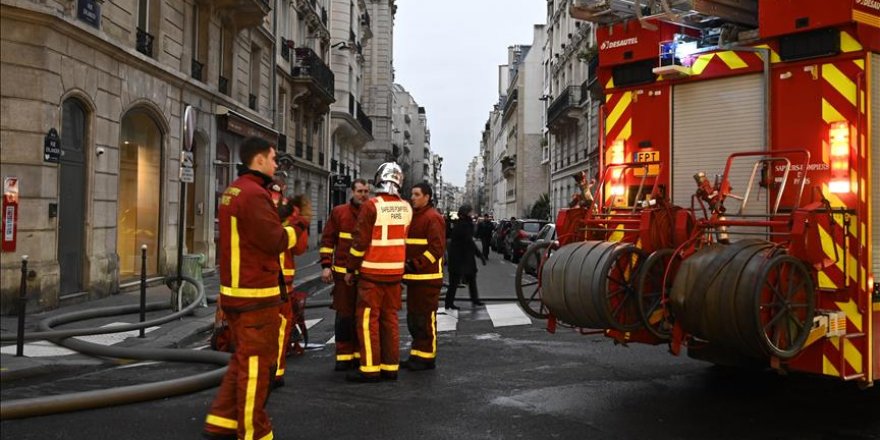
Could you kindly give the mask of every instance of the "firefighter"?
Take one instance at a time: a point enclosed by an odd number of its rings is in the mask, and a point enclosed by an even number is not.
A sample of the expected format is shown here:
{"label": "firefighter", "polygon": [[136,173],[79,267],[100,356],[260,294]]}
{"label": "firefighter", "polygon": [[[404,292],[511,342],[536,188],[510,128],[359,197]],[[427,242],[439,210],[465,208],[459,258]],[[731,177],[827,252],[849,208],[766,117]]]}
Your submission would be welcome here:
{"label": "firefighter", "polygon": [[437,350],[437,335],[436,316],[443,279],[442,264],[446,245],[444,217],[433,207],[433,191],[429,183],[423,182],[413,186],[410,199],[413,209],[413,218],[406,241],[406,261],[404,279],[407,289],[407,322],[412,341],[409,358],[400,364],[404,368],[414,371],[434,369]]}
{"label": "firefighter", "polygon": [[345,283],[344,278],[351,244],[352,234],[360,207],[369,198],[369,185],[365,179],[356,179],[351,183],[352,197],[348,203],[334,207],[323,231],[320,250],[322,270],[321,278],[323,282],[334,285],[332,291],[332,308],[336,311],[335,326],[335,334],[336,356],[335,371],[345,371],[357,367],[359,356],[355,323],[355,307],[358,289]]}
{"label": "firefighter", "polygon": [[296,270],[294,256],[303,254],[307,248],[308,238],[308,229],[312,214],[310,200],[301,194],[289,199],[283,195],[286,185],[282,175],[277,175],[274,183],[270,188],[271,197],[276,206],[285,226],[293,226],[297,234],[297,244],[293,248],[287,249],[280,254],[279,261],[282,277],[279,281],[283,294],[282,303],[280,307],[280,320],[279,343],[277,361],[277,367],[272,385],[274,389],[285,385],[284,377],[286,366],[286,358],[290,350],[290,338],[292,329],[296,321],[293,311],[293,303],[295,299],[293,283]]}
{"label": "firefighter", "polygon": [[294,226],[283,226],[268,189],[276,169],[275,147],[260,138],[248,138],[242,143],[239,154],[243,165],[239,170],[239,176],[224,192],[219,202],[220,297],[236,349],[228,364],[228,368],[206,418],[203,434],[207,438],[272,438],[273,434],[270,420],[264,408],[276,366],[280,323],[279,255],[286,249],[294,247],[297,243],[297,236]]}
{"label": "firefighter", "polygon": [[358,371],[351,372],[346,376],[347,380],[358,382],[375,382],[383,379],[396,380],[399,367],[399,341],[398,314],[401,304],[401,281],[404,273],[407,231],[412,217],[412,210],[409,204],[400,198],[399,191],[404,177],[401,168],[395,162],[386,162],[379,166],[374,179],[377,195],[362,205],[355,225],[345,281],[351,287],[358,275],[356,313],[355,317],[360,339],[360,365]]}

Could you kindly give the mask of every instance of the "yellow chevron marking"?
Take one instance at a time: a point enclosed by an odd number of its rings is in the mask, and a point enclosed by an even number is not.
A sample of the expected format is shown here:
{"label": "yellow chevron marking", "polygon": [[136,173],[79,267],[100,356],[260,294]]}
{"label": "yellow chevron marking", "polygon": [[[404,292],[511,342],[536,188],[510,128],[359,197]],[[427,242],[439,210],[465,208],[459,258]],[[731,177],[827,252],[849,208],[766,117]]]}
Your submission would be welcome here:
{"label": "yellow chevron marking", "polygon": [[755,46],[755,48],[759,48],[768,49],[770,52],[770,59],[771,63],[776,63],[781,62],[781,58],[779,57],[778,53],[772,50],[768,45],[764,44],[762,45]]}
{"label": "yellow chevron marking", "polygon": [[[860,225],[861,232],[859,236],[860,238],[860,242],[862,247],[867,248],[867,224],[863,222]],[[862,182],[863,186],[865,184],[864,179]],[[864,276],[863,279],[865,278]]]}
{"label": "yellow chevron marking", "polygon": [[858,330],[860,333],[862,330],[862,314],[858,311],[858,306],[852,298],[847,302],[835,302],[839,309],[845,313],[848,319]]}
{"label": "yellow chevron marking", "polygon": [[844,357],[847,362],[853,370],[857,373],[862,373],[862,354],[856,346],[848,339],[844,339]]}
{"label": "yellow chevron marking", "polygon": [[833,122],[842,121],[846,120],[828,101],[823,98],[822,101],[822,115],[825,122],[829,124]]}
{"label": "yellow chevron marking", "polygon": [[611,111],[606,119],[606,136],[612,130],[625,110],[626,110],[631,103],[632,97],[632,92],[624,92],[622,97],[612,111]]}
{"label": "yellow chevron marking", "polygon": [[612,76],[606,84],[605,83],[605,88],[608,89],[614,88],[614,85],[613,78]]}
{"label": "yellow chevron marking", "polygon": [[858,263],[856,259],[850,254],[844,255],[842,247],[835,242],[831,236],[821,225],[817,225],[823,250],[829,259],[834,260],[835,252],[835,247],[839,260],[834,264],[844,273],[844,266],[843,262],[845,258],[847,263],[846,265],[847,274],[851,279],[856,280]]}
{"label": "yellow chevron marking", "polygon": [[829,162],[829,155],[830,148],[828,143],[827,140],[823,139],[822,144],[822,162],[828,164]]}
{"label": "yellow chevron marking", "polygon": [[862,285],[861,287],[863,291],[868,291],[868,274],[866,266],[861,266],[860,271],[861,272],[861,276],[860,280],[862,281]]}
{"label": "yellow chevron marking", "polygon": [[880,28],[880,17],[861,11],[857,10],[853,10],[852,16],[853,20],[859,22],[878,28]]}
{"label": "yellow chevron marking", "polygon": [[632,128],[632,119],[630,118],[626,123],[624,127],[617,138],[618,139],[628,140],[631,136]]}
{"label": "yellow chevron marking", "polygon": [[709,63],[714,57],[717,54],[711,53],[713,54],[708,54],[699,56],[694,62],[691,67],[691,71],[692,71],[694,75],[699,75],[705,70]]}
{"label": "yellow chevron marking", "polygon": [[852,37],[848,32],[843,31],[841,34],[841,50],[844,52],[853,52],[862,50],[862,47],[857,40]]}
{"label": "yellow chevron marking", "polygon": [[856,84],[834,65],[829,63],[822,65],[822,77],[854,106],[856,103],[856,93],[857,91]]}
{"label": "yellow chevron marking", "polygon": [[819,289],[832,289],[836,290],[838,287],[823,270],[818,273]]}
{"label": "yellow chevron marking", "polygon": [[624,232],[621,230],[624,229],[623,225],[619,225],[615,228],[616,230],[609,236],[608,241],[613,242],[619,242],[624,236]]}
{"label": "yellow chevron marking", "polygon": [[725,51],[723,52],[717,53],[718,58],[719,58],[731,69],[739,69],[743,68],[748,67],[748,64],[736,53],[732,51]]}
{"label": "yellow chevron marking", "polygon": [[[834,207],[844,207],[847,205],[835,194],[830,192],[827,184],[823,184],[822,190],[824,195]],[[851,220],[848,232],[854,237],[858,237],[858,223]],[[844,225],[842,216],[836,215],[831,217],[836,224],[842,228]],[[850,171],[851,175],[856,174],[855,170],[851,169]],[[855,181],[852,182],[854,186]]]}
{"label": "yellow chevron marking", "polygon": [[863,59],[856,59],[852,61],[861,69],[864,70],[865,62]]}
{"label": "yellow chevron marking", "polygon": [[828,357],[823,355],[823,374],[837,377],[841,377],[839,372],[834,365],[828,358]]}

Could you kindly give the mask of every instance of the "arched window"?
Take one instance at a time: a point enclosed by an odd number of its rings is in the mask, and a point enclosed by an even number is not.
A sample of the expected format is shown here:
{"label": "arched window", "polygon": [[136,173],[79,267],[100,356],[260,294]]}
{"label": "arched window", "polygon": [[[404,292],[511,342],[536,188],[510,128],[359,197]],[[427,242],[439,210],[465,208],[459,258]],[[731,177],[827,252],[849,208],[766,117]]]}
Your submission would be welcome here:
{"label": "arched window", "polygon": [[128,112],[122,119],[120,140],[119,201],[117,225],[117,252],[119,256],[119,268],[120,278],[133,277],[140,273],[140,247],[147,244],[147,274],[158,274],[158,248],[160,241],[160,216],[162,177],[161,171],[163,135],[159,127],[152,117],[141,109],[135,109]]}

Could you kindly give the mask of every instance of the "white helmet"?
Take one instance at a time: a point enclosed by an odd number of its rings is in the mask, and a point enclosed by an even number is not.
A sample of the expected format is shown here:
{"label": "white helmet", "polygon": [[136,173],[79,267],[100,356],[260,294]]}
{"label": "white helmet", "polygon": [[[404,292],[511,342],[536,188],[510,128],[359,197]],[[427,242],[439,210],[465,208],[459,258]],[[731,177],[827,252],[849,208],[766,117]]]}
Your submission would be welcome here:
{"label": "white helmet", "polygon": [[403,172],[400,166],[395,162],[387,162],[380,165],[378,168],[374,178],[374,184],[378,187],[387,182],[395,184],[398,188],[402,185],[403,179]]}

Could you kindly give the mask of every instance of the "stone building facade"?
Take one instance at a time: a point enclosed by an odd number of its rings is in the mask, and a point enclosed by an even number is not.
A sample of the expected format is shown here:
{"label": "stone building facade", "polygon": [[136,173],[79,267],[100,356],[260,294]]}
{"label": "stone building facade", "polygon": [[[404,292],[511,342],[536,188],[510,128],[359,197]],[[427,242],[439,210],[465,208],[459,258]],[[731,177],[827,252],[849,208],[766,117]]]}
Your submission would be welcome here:
{"label": "stone building facade", "polygon": [[412,95],[400,84],[394,84],[392,88],[392,151],[397,152],[396,159],[401,166],[406,176],[402,190],[402,194],[409,194],[413,184],[425,181],[432,183],[432,153],[430,149],[430,132],[427,126],[427,120],[425,108],[419,105]]}
{"label": "stone building facade", "polygon": [[[327,174],[325,157],[329,126],[325,116],[334,97],[324,58],[329,49],[324,1],[256,0],[225,1],[117,0],[0,0],[0,25],[3,50],[0,54],[0,143],[0,174],[19,178],[21,191],[17,249],[0,254],[0,310],[9,311],[17,292],[19,261],[26,254],[35,276],[28,282],[32,307],[51,308],[65,302],[107,295],[136,279],[140,271],[140,248],[146,244],[148,277],[156,278],[175,272],[181,211],[185,220],[183,252],[206,254],[208,268],[216,264],[216,197],[234,177],[240,142],[247,136],[260,136],[288,151],[295,165],[289,166],[292,191],[310,193],[319,213],[326,195]],[[195,133],[191,159],[193,182],[180,189],[183,127],[182,116],[187,105],[195,108]],[[44,155],[43,143],[51,130],[59,133],[61,156]],[[304,143],[302,157],[296,154],[297,141]]]}
{"label": "stone building facade", "polygon": [[394,81],[393,72],[393,28],[396,9],[395,0],[366,0],[367,11],[371,21],[372,36],[363,47],[366,60],[363,79],[364,83],[364,113],[371,119],[373,140],[368,142],[360,152],[361,168],[365,178],[372,180],[375,171],[381,163],[396,159],[402,151],[392,151],[392,86]]}

